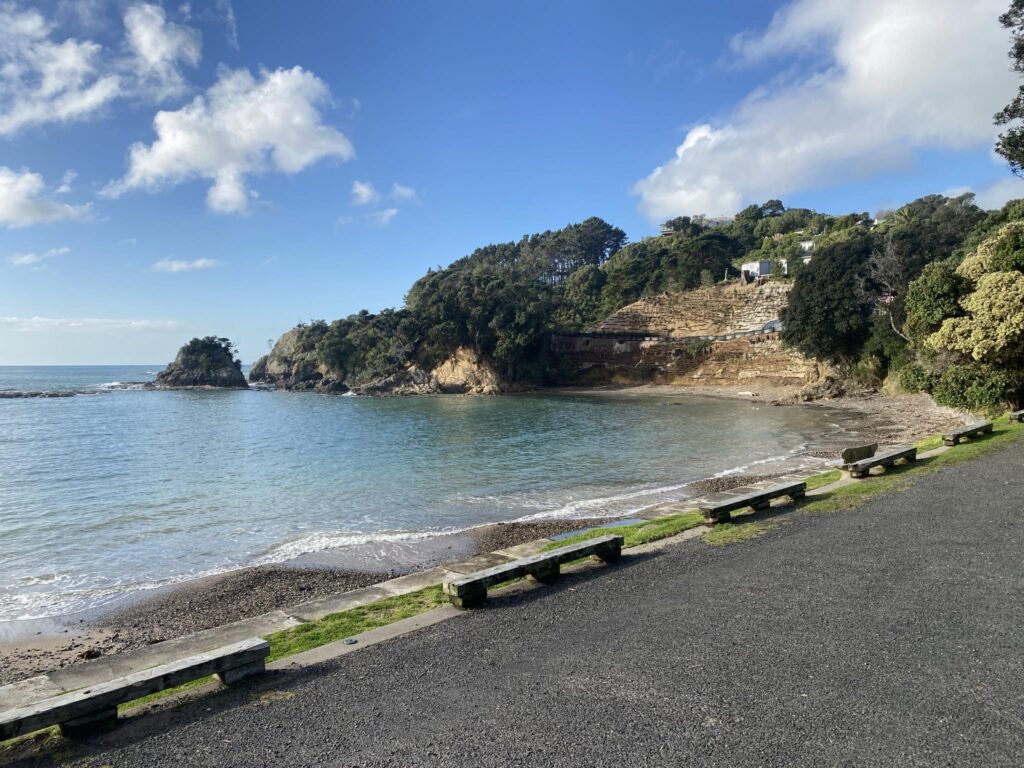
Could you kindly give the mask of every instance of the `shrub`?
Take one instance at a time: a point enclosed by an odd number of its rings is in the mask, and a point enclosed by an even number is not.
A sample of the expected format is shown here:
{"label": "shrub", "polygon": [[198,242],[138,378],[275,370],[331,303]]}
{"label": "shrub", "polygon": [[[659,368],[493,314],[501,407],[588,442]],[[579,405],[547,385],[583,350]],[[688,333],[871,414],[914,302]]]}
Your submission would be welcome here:
{"label": "shrub", "polygon": [[940,404],[977,412],[995,413],[1002,410],[1007,400],[1017,389],[1017,384],[1007,372],[995,369],[989,366],[977,364],[952,365],[942,375],[934,385],[933,393],[936,401]]}
{"label": "shrub", "polygon": [[926,372],[920,365],[910,365],[901,369],[898,374],[900,387],[907,393],[932,392],[935,386],[937,379],[936,375]]}

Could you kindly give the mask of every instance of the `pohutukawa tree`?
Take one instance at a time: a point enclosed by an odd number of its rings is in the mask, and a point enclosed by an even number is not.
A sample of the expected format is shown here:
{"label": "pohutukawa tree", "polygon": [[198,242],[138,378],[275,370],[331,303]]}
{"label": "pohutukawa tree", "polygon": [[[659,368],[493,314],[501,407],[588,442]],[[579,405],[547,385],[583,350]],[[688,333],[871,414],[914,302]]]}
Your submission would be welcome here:
{"label": "pohutukawa tree", "polygon": [[[1014,99],[995,116],[995,124],[1002,126],[1012,126],[999,136],[995,150],[1008,161],[1013,172],[1019,176],[1024,176],[1024,126],[1011,124],[1024,118],[1024,85],[1021,85]],[[1008,11],[1000,17],[1000,23],[1006,28],[1012,30],[1012,44],[1009,54],[1013,64],[1012,69],[1024,77],[1024,0],[1013,0]]]}

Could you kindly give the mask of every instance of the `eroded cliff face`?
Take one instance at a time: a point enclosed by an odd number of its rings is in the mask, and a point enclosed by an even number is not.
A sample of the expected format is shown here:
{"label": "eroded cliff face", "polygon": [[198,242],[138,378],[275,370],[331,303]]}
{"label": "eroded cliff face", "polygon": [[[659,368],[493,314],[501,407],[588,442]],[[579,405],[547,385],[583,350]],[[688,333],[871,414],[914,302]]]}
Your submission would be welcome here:
{"label": "eroded cliff face", "polygon": [[657,295],[627,305],[590,329],[597,333],[648,334],[655,336],[686,337],[760,331],[770,322],[778,319],[787,302],[791,284],[771,282],[759,286],[735,283],[683,292]]}
{"label": "eroded cliff face", "polygon": [[779,389],[799,389],[818,380],[822,372],[816,363],[782,346],[777,334],[764,334],[700,345],[684,340],[663,339],[595,338],[579,336],[555,336],[552,349],[565,361],[567,382],[579,385],[632,385],[649,383],[742,390],[771,389],[775,395]]}
{"label": "eroded cliff face", "polygon": [[490,363],[467,347],[459,348],[447,359],[430,371],[414,365],[392,375],[369,382],[354,383],[318,363],[313,352],[299,352],[297,331],[293,329],[282,336],[268,355],[255,362],[250,372],[250,382],[281,389],[341,393],[351,392],[358,395],[388,396],[409,395],[453,394],[495,395],[514,390],[498,374]]}
{"label": "eroded cliff face", "polygon": [[818,382],[825,373],[816,362],[782,346],[778,333],[773,330],[787,301],[791,284],[770,282],[761,286],[733,284],[647,298],[622,308],[584,334],[556,335],[552,340],[552,350],[562,361],[563,381],[578,385],[609,385],[664,384],[734,391],[762,391],[774,397],[793,395]]}

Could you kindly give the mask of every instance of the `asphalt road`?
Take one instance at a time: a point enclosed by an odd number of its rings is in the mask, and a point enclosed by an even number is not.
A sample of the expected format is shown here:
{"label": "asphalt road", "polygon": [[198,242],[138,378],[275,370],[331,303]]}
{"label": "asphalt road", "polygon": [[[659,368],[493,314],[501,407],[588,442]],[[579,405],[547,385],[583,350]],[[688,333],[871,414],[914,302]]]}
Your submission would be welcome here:
{"label": "asphalt road", "polygon": [[[80,747],[76,764],[126,766],[687,766],[1020,766],[1024,762],[1024,448],[1017,445],[980,461],[953,467],[860,509],[826,515],[798,515],[757,540],[716,548],[692,541],[524,595],[493,601],[488,608],[290,676],[267,677],[255,686],[219,693],[165,715],[148,716]],[[273,690],[272,703],[259,703],[258,694]]]}

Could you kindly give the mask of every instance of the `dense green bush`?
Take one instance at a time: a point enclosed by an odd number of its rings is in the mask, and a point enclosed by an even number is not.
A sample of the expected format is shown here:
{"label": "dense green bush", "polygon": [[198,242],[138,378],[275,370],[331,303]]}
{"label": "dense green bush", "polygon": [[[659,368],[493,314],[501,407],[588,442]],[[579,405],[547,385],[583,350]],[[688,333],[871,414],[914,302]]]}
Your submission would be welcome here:
{"label": "dense green bush", "polygon": [[1013,376],[1007,372],[980,364],[960,364],[950,366],[935,383],[933,393],[936,402],[952,407],[981,412],[994,413],[1001,411],[1018,385]]}
{"label": "dense green bush", "polygon": [[924,370],[924,368],[916,364],[911,364],[899,370],[898,378],[901,389],[905,392],[912,394],[921,392],[930,393],[933,389],[936,383],[937,379],[935,375]]}

